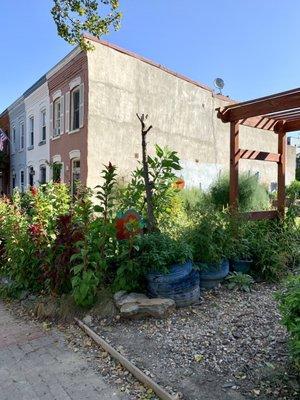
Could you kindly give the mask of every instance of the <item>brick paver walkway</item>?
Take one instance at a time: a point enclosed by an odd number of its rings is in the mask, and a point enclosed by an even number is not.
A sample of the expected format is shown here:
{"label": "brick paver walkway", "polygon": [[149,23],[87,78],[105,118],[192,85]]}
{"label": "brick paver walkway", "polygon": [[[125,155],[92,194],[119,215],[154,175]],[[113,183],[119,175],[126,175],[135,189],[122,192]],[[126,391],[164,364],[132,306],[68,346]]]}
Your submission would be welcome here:
{"label": "brick paver walkway", "polygon": [[53,332],[49,333],[43,332],[39,327],[32,323],[26,323],[11,315],[4,305],[0,300],[0,400],[7,400],[114,400],[125,399],[105,382],[102,377],[90,368],[85,360],[78,354],[73,352],[67,347],[62,334]]}

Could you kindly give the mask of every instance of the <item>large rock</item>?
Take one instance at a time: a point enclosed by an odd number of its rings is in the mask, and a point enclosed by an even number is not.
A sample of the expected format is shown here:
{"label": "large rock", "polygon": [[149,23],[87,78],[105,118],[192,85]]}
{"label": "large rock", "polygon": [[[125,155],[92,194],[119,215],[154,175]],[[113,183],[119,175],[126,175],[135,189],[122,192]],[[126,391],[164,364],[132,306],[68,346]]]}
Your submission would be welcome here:
{"label": "large rock", "polygon": [[147,299],[149,298],[146,295],[138,293],[128,293],[124,291],[120,291],[116,293],[115,292],[114,299],[115,303],[118,308],[120,308],[124,305],[126,304],[133,303]]}
{"label": "large rock", "polygon": [[167,317],[170,313],[175,308],[175,304],[174,300],[170,299],[162,299],[156,298],[154,299],[147,299],[141,300],[137,302],[124,304],[120,309],[120,313],[122,317],[131,318],[142,318],[146,317],[163,318]]}

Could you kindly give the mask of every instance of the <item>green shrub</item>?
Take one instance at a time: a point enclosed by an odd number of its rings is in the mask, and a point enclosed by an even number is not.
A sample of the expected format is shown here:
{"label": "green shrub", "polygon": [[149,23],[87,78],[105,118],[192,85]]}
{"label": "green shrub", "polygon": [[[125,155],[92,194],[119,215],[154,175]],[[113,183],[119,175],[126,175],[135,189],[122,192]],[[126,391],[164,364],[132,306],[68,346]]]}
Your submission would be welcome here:
{"label": "green shrub", "polygon": [[205,209],[207,210],[194,214],[194,226],[187,230],[185,234],[187,242],[191,244],[193,251],[193,258],[196,262],[207,263],[218,263],[223,259],[230,258],[232,248],[231,239],[229,232],[229,223],[230,219],[227,210],[220,211]]}
{"label": "green shrub", "polygon": [[292,202],[298,199],[300,199],[300,181],[296,180],[295,179],[286,189],[286,194],[292,201]]}
{"label": "green shrub", "polygon": [[[240,211],[264,210],[269,208],[269,197],[268,192],[264,185],[260,184],[257,177],[254,175],[246,174],[244,173],[239,175],[239,189],[238,202]],[[222,175],[211,187],[209,193],[209,198],[212,203],[219,209],[226,208],[229,203],[229,175]]]}
{"label": "green shrub", "polygon": [[277,296],[279,303],[279,308],[282,315],[282,322],[286,327],[290,335],[290,347],[292,356],[295,362],[296,367],[300,370],[300,274],[295,276],[291,276],[286,282],[285,287]]}
{"label": "green shrub", "polygon": [[205,201],[205,196],[201,189],[193,188],[189,188],[191,189],[184,189],[180,191],[179,195],[182,200],[184,208],[185,212],[186,211],[187,215],[191,215],[201,209],[203,204]]}
{"label": "green shrub", "polygon": [[244,274],[240,272],[234,272],[229,274],[226,278],[226,279],[228,283],[228,288],[232,290],[239,290],[247,292],[251,291],[251,287],[254,282],[253,278],[250,275]]}
{"label": "green shrub", "polygon": [[285,220],[285,222],[273,220],[265,221],[249,221],[245,227],[245,234],[249,244],[252,257],[254,262],[253,267],[254,272],[265,280],[272,281],[278,281],[287,274],[289,270],[297,266],[300,260],[299,245],[300,241],[299,230],[293,221]]}
{"label": "green shrub", "polygon": [[122,249],[118,260],[119,264],[114,285],[117,290],[134,290],[140,288],[143,284],[144,275],[148,272],[155,270],[163,273],[167,273],[172,265],[185,262],[192,259],[192,251],[190,246],[183,240],[175,240],[165,234],[159,233],[151,233],[134,238],[121,244]]}
{"label": "green shrub", "polygon": [[[180,170],[179,159],[176,152],[172,151],[167,148],[162,149],[157,144],[155,147],[155,157],[148,156],[148,160],[149,174],[151,178],[152,188],[153,208],[155,219],[159,224],[164,218],[168,218],[172,210],[171,203],[178,190],[172,185],[177,178],[175,172]],[[145,220],[147,219],[145,195],[146,190],[144,180],[142,163],[139,162],[138,166],[132,174],[132,178],[129,184],[124,187],[120,190],[120,197],[118,202],[118,206],[121,211],[125,211],[131,208],[133,208],[143,216]]]}

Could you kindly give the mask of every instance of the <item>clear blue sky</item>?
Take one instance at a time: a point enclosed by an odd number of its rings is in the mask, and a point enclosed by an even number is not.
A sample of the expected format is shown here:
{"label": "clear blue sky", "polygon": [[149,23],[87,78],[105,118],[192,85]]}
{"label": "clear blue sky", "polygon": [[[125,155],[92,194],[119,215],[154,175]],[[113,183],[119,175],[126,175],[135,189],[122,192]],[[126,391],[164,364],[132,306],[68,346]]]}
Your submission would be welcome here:
{"label": "clear blue sky", "polygon": [[[300,0],[120,0],[124,16],[121,29],[104,38],[110,41],[142,55],[203,83],[211,86],[215,77],[222,77],[225,82],[224,94],[238,100],[245,100],[300,86],[300,31],[299,26]],[[35,81],[71,50],[70,46],[57,36],[55,27],[50,14],[52,0],[1,0],[1,9],[0,111],[12,102]]]}

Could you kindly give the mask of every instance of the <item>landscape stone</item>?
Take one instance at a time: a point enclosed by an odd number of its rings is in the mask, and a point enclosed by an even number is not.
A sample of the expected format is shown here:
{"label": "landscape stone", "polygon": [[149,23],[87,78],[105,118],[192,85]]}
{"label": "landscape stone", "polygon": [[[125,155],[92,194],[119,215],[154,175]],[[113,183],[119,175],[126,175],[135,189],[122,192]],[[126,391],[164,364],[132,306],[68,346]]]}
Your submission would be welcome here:
{"label": "landscape stone", "polygon": [[158,298],[150,299],[145,296],[145,298],[138,298],[135,302],[127,303],[123,304],[120,308],[120,312],[121,316],[129,318],[139,318],[148,317],[163,318],[168,316],[175,308],[175,304],[174,300],[170,299]]}
{"label": "landscape stone", "polygon": [[114,300],[118,308],[121,308],[123,305],[133,303],[147,299],[149,298],[146,295],[138,293],[128,293],[124,291],[119,291],[121,292],[117,292],[114,296]]}

